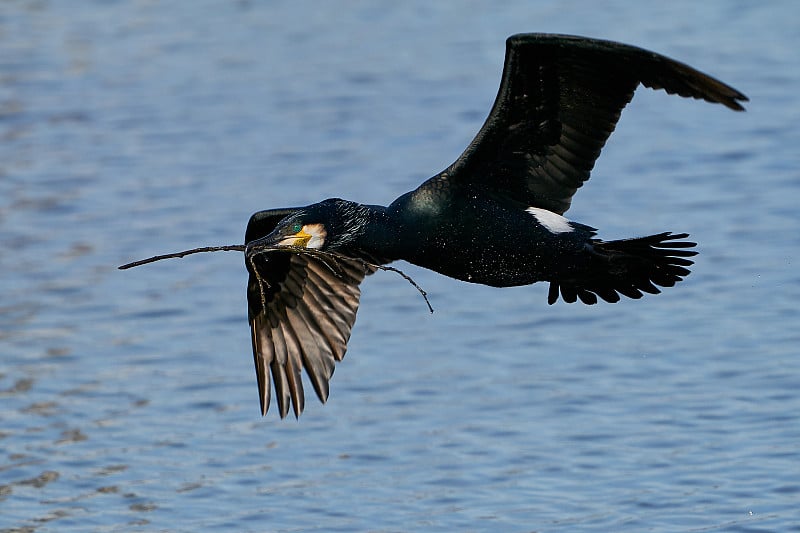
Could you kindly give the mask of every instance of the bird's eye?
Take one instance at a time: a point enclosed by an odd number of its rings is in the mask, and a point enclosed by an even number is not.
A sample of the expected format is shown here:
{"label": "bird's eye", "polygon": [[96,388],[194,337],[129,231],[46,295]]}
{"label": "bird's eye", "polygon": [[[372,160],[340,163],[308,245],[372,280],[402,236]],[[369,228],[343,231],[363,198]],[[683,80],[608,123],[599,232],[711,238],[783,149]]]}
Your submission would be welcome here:
{"label": "bird's eye", "polygon": [[291,227],[291,232],[294,233],[299,233],[302,229],[302,224],[298,223],[294,223]]}

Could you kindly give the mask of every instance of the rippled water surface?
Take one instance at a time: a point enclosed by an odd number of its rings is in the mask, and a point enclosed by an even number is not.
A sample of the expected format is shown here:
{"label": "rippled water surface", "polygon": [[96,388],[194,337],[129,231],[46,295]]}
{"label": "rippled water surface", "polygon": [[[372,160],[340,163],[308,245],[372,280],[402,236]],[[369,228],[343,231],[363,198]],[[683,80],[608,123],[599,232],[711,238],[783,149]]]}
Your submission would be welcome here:
{"label": "rippled water surface", "polygon": [[[60,2],[11,0],[0,4],[0,520],[3,531],[409,531],[800,531],[800,359],[798,353],[800,142],[800,17],[794,2],[374,2]],[[716,75],[751,97],[747,114],[654,92],[639,92],[569,214],[610,239],[669,230],[691,232],[702,252],[688,281],[658,296],[609,306],[547,305],[545,285],[502,290],[463,284],[401,264],[428,292],[436,312],[431,316],[414,289],[392,273],[379,273],[364,282],[361,310],[347,357],[338,367],[327,406],[310,400],[300,421],[259,416],[244,298],[245,274],[240,254],[207,254],[121,272],[115,266],[145,256],[203,245],[240,243],[251,212],[338,196],[368,203],[386,203],[449,164],[471,140],[491,106],[499,80],[505,36],[522,31],[568,32],[622,40],[666,53]]]}

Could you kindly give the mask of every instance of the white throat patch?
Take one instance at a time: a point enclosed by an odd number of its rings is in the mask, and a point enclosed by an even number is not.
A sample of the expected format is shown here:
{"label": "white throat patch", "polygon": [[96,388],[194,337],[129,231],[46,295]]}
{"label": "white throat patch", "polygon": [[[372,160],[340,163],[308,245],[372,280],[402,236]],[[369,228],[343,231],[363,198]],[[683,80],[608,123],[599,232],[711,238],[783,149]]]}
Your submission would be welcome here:
{"label": "white throat patch", "polygon": [[575,231],[573,227],[568,219],[560,215],[544,209],[534,207],[530,207],[525,210],[535,217],[538,222],[545,228],[552,233],[556,234]]}
{"label": "white throat patch", "polygon": [[306,245],[307,248],[318,249],[322,247],[327,236],[326,230],[323,224],[310,224],[303,226],[302,231],[311,236]]}

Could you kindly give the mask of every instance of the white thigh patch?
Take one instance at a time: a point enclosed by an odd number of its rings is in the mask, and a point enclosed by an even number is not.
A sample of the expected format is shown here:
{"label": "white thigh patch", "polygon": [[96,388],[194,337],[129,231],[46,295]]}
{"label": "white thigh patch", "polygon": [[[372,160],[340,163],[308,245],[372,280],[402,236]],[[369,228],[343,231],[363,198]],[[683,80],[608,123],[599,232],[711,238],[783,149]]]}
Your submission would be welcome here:
{"label": "white thigh patch", "polygon": [[560,215],[544,209],[534,207],[530,207],[525,210],[535,217],[540,224],[552,233],[556,234],[561,233],[574,231],[574,228],[568,219]]}

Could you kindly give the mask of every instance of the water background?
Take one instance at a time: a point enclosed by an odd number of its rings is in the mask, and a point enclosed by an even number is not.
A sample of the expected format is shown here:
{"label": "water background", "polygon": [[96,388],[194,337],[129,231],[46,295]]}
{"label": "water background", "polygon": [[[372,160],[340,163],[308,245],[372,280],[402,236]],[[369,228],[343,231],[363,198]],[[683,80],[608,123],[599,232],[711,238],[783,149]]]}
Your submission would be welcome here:
{"label": "water background", "polygon": [[[800,14],[794,2],[473,1],[469,2],[71,2],[10,0],[0,4],[0,525],[2,531],[800,531],[800,363],[798,247],[800,180]],[[750,96],[747,114],[649,91],[638,93],[568,215],[613,239],[668,230],[690,232],[702,252],[688,281],[657,296],[611,305],[546,305],[546,285],[502,290],[473,286],[401,264],[428,292],[436,312],[431,316],[413,288],[392,273],[379,273],[364,282],[362,304],[347,356],[337,368],[327,406],[310,399],[301,420],[259,416],[244,297],[245,274],[241,254],[206,254],[121,272],[114,267],[133,259],[203,245],[241,243],[248,215],[259,209],[305,204],[333,196],[384,205],[452,162],[480,127],[497,92],[506,35],[525,31],[566,32],[621,40],[665,53],[719,77]]]}

